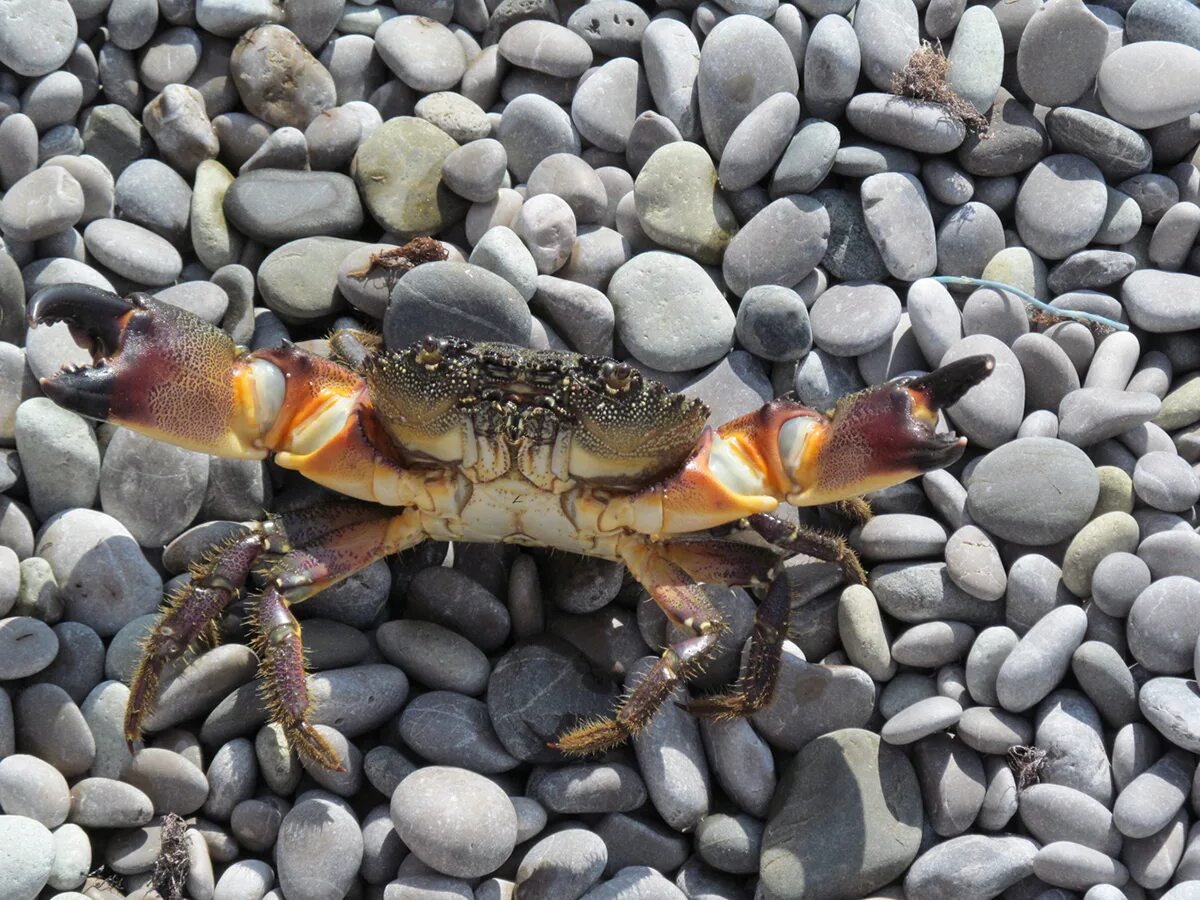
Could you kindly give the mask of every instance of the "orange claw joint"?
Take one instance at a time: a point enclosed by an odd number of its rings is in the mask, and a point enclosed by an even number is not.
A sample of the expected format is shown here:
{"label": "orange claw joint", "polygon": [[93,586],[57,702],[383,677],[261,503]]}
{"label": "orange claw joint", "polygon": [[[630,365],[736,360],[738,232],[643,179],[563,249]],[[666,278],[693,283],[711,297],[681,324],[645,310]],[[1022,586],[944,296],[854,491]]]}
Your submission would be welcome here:
{"label": "orange claw joint", "polygon": [[951,432],[937,432],[938,412],[958,402],[969,390],[989,376],[996,364],[990,355],[966,357],[915,379],[898,379],[842,398],[831,413],[818,419],[791,419],[780,429],[778,442],[783,469],[794,485],[785,497],[796,506],[820,505],[846,499],[895,485],[925,472],[950,465],[960,458],[967,441]]}

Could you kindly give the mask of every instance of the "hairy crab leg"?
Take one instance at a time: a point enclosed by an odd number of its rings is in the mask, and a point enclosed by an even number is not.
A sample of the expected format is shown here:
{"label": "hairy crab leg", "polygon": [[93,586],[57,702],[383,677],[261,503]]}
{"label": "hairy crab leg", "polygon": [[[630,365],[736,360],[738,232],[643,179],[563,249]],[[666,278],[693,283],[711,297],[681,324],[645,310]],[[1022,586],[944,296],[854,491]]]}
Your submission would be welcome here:
{"label": "hairy crab leg", "polygon": [[640,542],[625,550],[623,556],[630,570],[671,621],[690,630],[692,635],[668,646],[655,664],[626,695],[613,716],[585,724],[562,735],[549,746],[570,755],[593,755],[615,747],[646,727],[659,709],[670,697],[680,683],[698,674],[716,645],[724,626],[720,613],[708,599],[701,586],[680,567],[663,556],[659,548],[648,542]]}
{"label": "hairy crab leg", "polygon": [[866,584],[867,577],[856,552],[852,549],[844,536],[790,523],[768,514],[753,514],[746,518],[748,526],[768,542],[792,555],[803,554],[814,558],[839,564],[846,580],[851,583]]}

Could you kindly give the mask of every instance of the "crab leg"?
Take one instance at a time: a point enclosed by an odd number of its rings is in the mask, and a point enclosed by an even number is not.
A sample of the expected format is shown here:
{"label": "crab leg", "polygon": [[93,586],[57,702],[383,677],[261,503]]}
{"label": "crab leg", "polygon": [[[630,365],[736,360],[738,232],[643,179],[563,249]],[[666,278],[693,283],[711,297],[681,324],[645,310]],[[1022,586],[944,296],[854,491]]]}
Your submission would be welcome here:
{"label": "crab leg", "polygon": [[701,586],[680,567],[665,557],[653,543],[640,541],[624,548],[622,556],[632,573],[672,622],[688,629],[693,634],[667,646],[654,666],[623,699],[613,717],[590,722],[564,734],[550,746],[570,755],[589,755],[602,752],[620,744],[647,726],[659,709],[669,698],[679,684],[698,674],[715,646],[724,627],[720,613],[707,598]]}

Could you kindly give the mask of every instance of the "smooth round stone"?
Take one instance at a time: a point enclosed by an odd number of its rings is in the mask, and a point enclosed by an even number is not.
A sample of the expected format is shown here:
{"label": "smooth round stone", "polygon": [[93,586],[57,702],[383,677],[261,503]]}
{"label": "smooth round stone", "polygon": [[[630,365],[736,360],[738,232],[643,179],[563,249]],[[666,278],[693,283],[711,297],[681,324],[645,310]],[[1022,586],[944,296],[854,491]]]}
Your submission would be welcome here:
{"label": "smooth round stone", "polygon": [[721,184],[727,190],[740,190],[755,184],[769,172],[792,139],[800,113],[800,103],[791,92],[781,92],[766,99],[741,122],[731,135],[723,153],[718,169]]}
{"label": "smooth round stone", "polygon": [[918,16],[916,6],[906,0],[868,0],[858,6],[854,18],[854,29],[861,53],[863,73],[880,90],[890,90],[893,77],[902,71],[919,45],[918,34]]}
{"label": "smooth round stone", "polygon": [[1165,272],[1153,269],[1143,269],[1130,275],[1122,285],[1121,302],[1132,323],[1149,332],[1175,332],[1200,327],[1200,312],[1196,309],[1200,300],[1200,277],[1184,273]]}
{"label": "smooth round stone", "polygon": [[442,184],[442,171],[446,158],[456,147],[454,140],[435,126],[421,119],[401,116],[389,120],[375,129],[360,146],[354,158],[351,173],[373,218],[381,225],[405,239],[421,234],[432,234],[461,219],[465,212],[465,203]]}
{"label": "smooth round stone", "polygon": [[977,753],[959,740],[944,734],[936,734],[919,741],[914,750],[914,761],[923,796],[926,811],[933,829],[937,834],[948,837],[963,832],[975,818],[982,805],[986,791],[985,774],[982,762]]}
{"label": "smooth round stone", "polygon": [[904,879],[904,896],[920,897],[924,900],[956,900],[970,896],[998,896],[1033,873],[1033,861],[1039,847],[1034,841],[1024,836],[971,834],[954,837],[930,847],[915,860]]}
{"label": "smooth round stone", "polygon": [[978,176],[1005,176],[1023,173],[1046,155],[1050,147],[1049,139],[1042,125],[1031,112],[1007,91],[1001,87],[987,116],[990,136],[986,141],[973,134],[967,134],[957,154],[958,161],[968,173]]}
{"label": "smooth round stone", "polygon": [[688,371],[716,362],[731,348],[736,318],[713,281],[699,264],[682,255],[658,251],[639,254],[616,270],[607,290],[615,312],[618,333],[625,346],[638,360],[660,371]]}
{"label": "smooth round stone", "polygon": [[1132,552],[1138,541],[1138,523],[1128,514],[1121,512],[1110,512],[1091,520],[1078,532],[1067,547],[1063,563],[1063,584],[1078,597],[1090,597],[1092,576],[1099,562],[1112,552]]}
{"label": "smooth round stone", "polygon": [[885,612],[904,622],[917,623],[942,619],[987,625],[995,624],[1001,617],[997,605],[971,597],[950,581],[943,562],[914,563],[881,563],[873,568],[869,577],[869,586]]}
{"label": "smooth round stone", "polygon": [[[580,83],[571,101],[571,118],[581,136],[600,149],[616,153],[632,152],[636,142],[634,136],[639,111],[646,106],[646,82],[640,66],[635,59],[621,57],[607,62],[592,71]],[[679,139],[678,130],[663,116],[661,121],[669,124],[675,132],[674,139]]]}
{"label": "smooth round stone", "polygon": [[854,95],[861,69],[861,52],[859,42],[852,26],[842,15],[822,15],[813,27],[805,54],[804,64],[803,93],[804,109],[812,116],[825,121],[840,118],[849,99]]}
{"label": "smooth round stone", "polygon": [[983,600],[997,600],[1004,596],[1007,578],[998,550],[987,535],[974,525],[966,525],[954,532],[949,538],[944,549],[948,574],[955,583],[966,592]]}
{"label": "smooth round stone", "polygon": [[146,719],[145,726],[148,731],[163,730],[209,712],[234,689],[251,681],[256,671],[256,659],[245,645],[226,644],[201,654],[177,675],[164,684],[155,708]]}
{"label": "smooth round stone", "polygon": [[508,167],[518,181],[526,181],[540,160],[556,153],[566,153],[576,155],[580,154],[580,138],[567,112],[551,100],[536,94],[524,94],[509,102],[504,110],[496,137],[504,146],[508,159]]}
{"label": "smooth round stone", "polygon": [[482,776],[462,769],[440,766],[428,766],[418,770],[403,780],[391,796],[392,822],[401,840],[420,860],[438,871],[464,878],[478,877],[490,873],[508,857],[516,843],[517,819],[513,804],[495,784]]}
{"label": "smooth round stone", "polygon": [[1017,54],[1017,73],[1021,88],[1035,102],[1052,107],[1069,105],[1091,87],[1105,57],[1108,35],[1106,25],[1088,10],[1081,0],[1051,0],[1032,16],[1022,34]]}
{"label": "smooth round stone", "polygon": [[323,897],[345,896],[354,881],[363,856],[363,840],[359,825],[353,814],[339,804],[326,799],[312,798],[297,803],[284,817],[280,827],[275,852],[276,866],[280,889],[285,895]]}
{"label": "smooth round stone", "polygon": [[744,813],[733,815],[718,813],[707,817],[699,824],[696,834],[696,845],[699,856],[719,871],[741,874],[757,873],[763,825],[760,821]]}
{"label": "smooth round stone", "polygon": [[398,721],[398,730],[405,743],[424,758],[441,765],[456,766],[483,774],[493,774],[513,769],[520,762],[507,753],[497,739],[490,722],[486,705],[478,700],[448,691],[431,691],[417,697],[408,704]]}
{"label": "smooth round stone", "polygon": [[697,39],[688,26],[680,21],[664,17],[656,17],[645,29],[642,40],[642,53],[647,82],[657,110],[673,122],[685,140],[696,140],[700,135],[700,119],[696,83],[699,69],[700,51]]}
{"label": "smooth round stone", "polygon": [[896,278],[911,281],[933,274],[938,261],[934,226],[922,184],[914,176],[898,173],[882,173],[865,178],[861,186],[862,205],[866,226],[890,273]]}
{"label": "smooth round stone", "polygon": [[549,900],[556,897],[577,897],[588,890],[600,877],[608,860],[607,846],[601,837],[583,828],[568,828],[541,839],[526,852],[517,869],[515,885],[521,895],[536,900]]}
{"label": "smooth round stone", "polygon": [[445,157],[442,170],[442,182],[458,195],[474,202],[487,202],[496,197],[506,173],[507,158],[503,145],[494,139],[487,138],[466,144],[452,151]]}
{"label": "smooth round stone", "polygon": [[878,514],[864,524],[853,538],[853,544],[864,559],[873,560],[899,560],[939,556],[946,544],[947,532],[940,522],[928,516],[902,513]]}
{"label": "smooth round stone", "polygon": [[408,86],[424,93],[453,89],[467,69],[467,58],[465,50],[454,34],[442,23],[423,16],[401,15],[383,22],[374,33],[376,50],[390,69]]}
{"label": "smooth round stone", "polygon": [[0,883],[4,884],[7,895],[18,900],[37,897],[51,875],[55,859],[54,839],[49,830],[40,822],[22,815],[0,815],[0,845],[4,846],[5,852],[0,858]]}
{"label": "smooth round stone", "polygon": [[1067,394],[1059,405],[1059,433],[1062,439],[1080,447],[1090,447],[1100,442],[1124,433],[1153,419],[1162,406],[1159,398],[1150,393],[1136,393],[1105,387],[1084,387]]}
{"label": "smooth round stone", "polygon": [[0,649],[5,650],[0,656],[0,680],[13,680],[23,678],[43,670],[52,663],[59,651],[59,641],[54,631],[42,621],[28,616],[19,616],[0,619]]}
{"label": "smooth round stone", "polygon": [[1122,726],[1137,719],[1137,687],[1121,653],[1108,644],[1098,640],[1084,642],[1075,652],[1072,659],[1072,670],[1080,686],[1094,703],[1106,721],[1115,726]]}
{"label": "smooth round stone", "polygon": [[457,142],[464,145],[470,142],[487,138],[491,132],[491,126],[484,111],[477,103],[455,92],[444,91],[426,95],[415,104],[414,111],[416,116],[430,122],[448,134]]}
{"label": "smooth round stone", "polygon": [[1150,569],[1142,559],[1129,552],[1116,552],[1108,555],[1097,564],[1092,576],[1092,599],[1105,614],[1124,618],[1128,615],[1136,599],[1152,582]]}
{"label": "smooth round stone", "polygon": [[795,285],[811,272],[826,254],[829,236],[829,216],[823,205],[812,197],[793,195],[773,201],[754,216],[729,242],[722,263],[722,274],[729,289],[740,296],[756,285]]}
{"label": "smooth round stone", "polygon": [[843,728],[859,728],[866,724],[874,704],[874,685],[867,673],[853,666],[838,665],[826,666],[805,662],[797,648],[785,644],[783,664],[774,698],[752,718],[755,729],[777,749],[798,750],[816,737]]}
{"label": "smooth round stone", "polygon": [[[982,113],[986,113],[994,101],[1002,79],[1005,49],[1001,30],[995,14],[986,6],[971,6],[963,12],[954,30],[954,38],[948,53],[947,86]],[[930,18],[927,12],[926,23],[928,28]]]}
{"label": "smooth round stone", "polygon": [[1155,677],[1144,683],[1139,693],[1138,702],[1143,715],[1158,732],[1170,742],[1194,753],[1200,752],[1200,693],[1194,680],[1174,677]]}
{"label": "smooth round stone", "polygon": [[1033,740],[1033,726],[1026,718],[996,707],[984,706],[973,706],[964,710],[956,728],[956,734],[965,744],[981,753],[1003,755],[1012,747],[1028,745]]}
{"label": "smooth round stone", "polygon": [[839,189],[819,189],[813,193],[813,197],[821,202],[829,213],[830,221],[829,248],[821,265],[831,276],[847,281],[880,281],[887,277],[887,269],[866,228],[860,197]]}
{"label": "smooth round stone", "polygon": [[1164,214],[1155,227],[1148,251],[1150,262],[1160,269],[1175,271],[1183,267],[1193,243],[1200,230],[1200,207],[1188,200],[1174,205]]}
{"label": "smooth round stone", "polygon": [[1107,807],[1085,793],[1064,785],[1042,783],[1031,785],[1020,793],[1020,819],[1034,836],[1044,843],[1060,840],[1067,840],[1109,855],[1115,855],[1121,851],[1122,836],[1114,827],[1112,814]]}
{"label": "smooth round stone", "polygon": [[230,63],[230,74],[241,98],[249,112],[275,127],[288,126],[304,129],[315,117],[336,104],[336,89],[331,74],[309,51],[294,33],[280,24],[263,24],[245,33],[234,47]]}
{"label": "smooth round stone", "polygon": [[884,724],[880,732],[880,737],[888,744],[901,745],[913,743],[929,735],[950,728],[958,722],[963,713],[963,709],[959,703],[947,697],[935,696],[916,702],[897,713]]}
{"label": "smooth round stone", "polygon": [[15,710],[21,745],[24,749],[48,762],[69,778],[86,772],[93,762],[96,750],[94,739],[80,709],[66,692],[56,684],[40,683],[29,687],[18,696]]}
{"label": "smooth round stone", "polygon": [[985,354],[993,357],[996,365],[988,378],[970,391],[957,403],[947,409],[947,414],[956,427],[974,443],[986,448],[998,447],[1015,435],[1023,415],[1025,387],[1023,373],[1015,355],[1001,340],[985,334],[967,335],[947,351],[939,363],[943,366],[974,355]]}
{"label": "smooth round stone", "polygon": [[840,145],[840,132],[832,123],[819,119],[809,119],[803,121],[790,140],[772,174],[770,182],[770,195],[774,197],[795,193],[804,194],[816,188],[830,172]]}
{"label": "smooth round stone", "polygon": [[575,216],[569,204],[557,194],[543,193],[526,199],[512,224],[512,230],[528,249],[540,274],[550,274],[562,268],[569,258],[576,238],[577,226]]}
{"label": "smooth round stone", "polygon": [[[738,125],[767,98],[781,92],[795,95],[799,89],[799,76],[795,62],[783,36],[764,20],[750,16],[732,16],[717,24],[708,34],[701,49],[697,84],[700,117],[707,146],[718,159],[722,157],[727,143]],[[755,48],[754,54],[744,52],[749,45]]]}
{"label": "smooth round stone", "polygon": [[179,275],[182,268],[182,259],[178,251],[163,237],[135,223],[108,218],[95,220],[84,231],[84,239],[91,254],[100,262],[116,273],[138,284],[157,286],[171,284]]}
{"label": "smooth round stone", "polygon": [[115,202],[125,217],[152,230],[170,240],[177,241],[186,233],[192,197],[192,191],[188,184],[175,170],[158,160],[142,159],[127,167],[115,183]]}
{"label": "smooth round stone", "polygon": [[945,286],[931,279],[921,279],[910,285],[907,295],[907,310],[912,326],[913,335],[926,360],[932,366],[939,362],[950,348],[962,339],[962,326],[960,309]]}
{"label": "smooth round stone", "polygon": [[[1138,554],[1146,563],[1155,579],[1161,579],[1173,575],[1193,576],[1200,565],[1200,535],[1192,531],[1187,523],[1177,520],[1169,523],[1174,526],[1149,534],[1138,547]],[[1155,515],[1167,517],[1169,522],[1172,517],[1168,514],[1159,513]]]}
{"label": "smooth round stone", "polygon": [[1148,224],[1158,223],[1163,217],[1180,199],[1180,187],[1172,178],[1154,173],[1144,173],[1125,180],[1117,186],[1119,190],[1133,198],[1141,209],[1143,221]]}
{"label": "smooth round stone", "polygon": [[391,349],[405,347],[428,334],[454,334],[469,340],[499,341],[525,345],[528,339],[531,319],[528,307],[516,288],[503,278],[479,266],[461,262],[439,261],[424,264],[407,273],[394,290],[384,321],[384,340]]}
{"label": "smooth round stone", "polygon": [[610,56],[636,56],[641,50],[642,37],[650,21],[646,13],[638,6],[629,0],[597,0],[597,2],[586,4],[590,9],[579,8],[569,16],[567,27],[584,39],[594,51]]}
{"label": "smooth round stone", "polygon": [[945,115],[945,108],[938,104],[884,93],[862,93],[852,98],[846,108],[847,119],[860,133],[869,138],[922,153],[947,153],[962,144],[966,133],[965,127],[959,119]]}
{"label": "smooth round stone", "polygon": [[592,63],[592,49],[583,38],[567,27],[548,21],[530,19],[515,24],[504,32],[498,44],[501,57],[513,65],[561,78],[575,78],[583,74]]}
{"label": "smooth round stone", "polygon": [[47,522],[40,535],[36,553],[50,563],[70,620],[86,624],[102,637],[111,637],[126,623],[139,615],[155,611],[162,599],[162,579],[150,566],[128,530],[112,517],[91,509],[72,509]]}
{"label": "smooth round stone", "polygon": [[844,648],[851,662],[868,673],[876,681],[889,681],[895,674],[896,666],[891,653],[888,634],[876,599],[864,585],[850,585],[842,591],[839,597],[837,624]]}
{"label": "smooth round stone", "polygon": [[1172,575],[1158,580],[1146,587],[1137,597],[1130,608],[1127,626],[1130,653],[1149,671],[1162,674],[1182,674],[1193,667],[1195,649],[1200,632],[1200,582],[1190,577]]}
{"label": "smooth round stone", "polygon": [[1116,251],[1095,249],[1077,251],[1053,268],[1047,279],[1048,286],[1056,295],[1083,289],[1098,289],[1119,282],[1132,272],[1138,263],[1132,255]]}
{"label": "smooth round stone", "polygon": [[1184,752],[1176,749],[1166,753],[1146,771],[1140,774],[1119,793],[1113,808],[1113,822],[1123,835],[1135,839],[1148,838],[1165,828],[1188,798],[1196,767],[1196,761]]}
{"label": "smooth round stone", "polygon": [[1099,478],[1092,463],[1082,451],[1063,441],[1044,438],[1027,438],[1014,441],[988,454],[974,469],[967,487],[967,511],[983,529],[1006,540],[1035,545],[1053,544],[1073,534],[1086,523],[1099,495]]}
{"label": "smooth round stone", "polygon": [[1200,497],[1200,477],[1189,463],[1172,451],[1157,450],[1146,453],[1139,458],[1133,473],[1133,485],[1138,497],[1146,504],[1160,510],[1182,513],[1192,507]]}
{"label": "smooth round stone", "polygon": [[[42,671],[37,679],[59,686],[77,703],[81,703],[87,695],[103,678],[105,654],[103,643],[93,630],[79,623],[67,621],[58,623],[53,629],[59,640],[59,651],[51,665]],[[18,598],[20,612],[30,611],[36,616],[46,615],[52,602],[60,609],[52,574],[44,560],[34,557],[21,562],[20,571],[22,588]]]}
{"label": "smooth round stone", "polygon": [[337,266],[346,255],[360,246],[358,242],[335,237],[311,236],[290,241],[271,252],[260,264],[256,279],[258,291],[267,307],[288,321],[304,321],[330,314],[343,306],[343,299],[337,288]]}
{"label": "smooth round stone", "polygon": [[706,150],[699,145],[686,142],[675,142],[659,148],[649,159],[638,176],[633,190],[638,221],[649,237],[664,247],[685,253],[702,263],[718,264],[737,227],[737,221],[717,186],[717,172]]}
{"label": "smooth round stone", "polygon": [[855,356],[873,349],[885,341],[899,322],[901,310],[899,299],[891,288],[878,284],[842,284],[833,286],[819,296],[810,310],[810,315],[815,345],[825,351],[840,356]]}
{"label": "smooth round stone", "polygon": [[1102,173],[1090,160],[1075,154],[1056,154],[1046,158],[1035,166],[1025,180],[1018,194],[1016,205],[1017,228],[1025,245],[1044,259],[1060,259],[1085,246],[1100,228],[1107,206],[1107,192]]}
{"label": "smooth round stone", "polygon": [[1033,862],[1034,872],[1042,882],[1071,889],[1085,889],[1098,884],[1123,885],[1129,880],[1129,872],[1123,863],[1097,850],[1067,841],[1057,840],[1040,848]]}
{"label": "smooth round stone", "polygon": [[187,816],[199,809],[209,793],[209,783],[203,773],[185,757],[169,750],[157,748],[145,748],[136,753],[122,773],[122,780],[142,790],[152,801],[156,815],[164,815],[169,812]]}
{"label": "smooth round stone", "polygon": [[1104,59],[1096,79],[1098,96],[1105,109],[1117,121],[1132,128],[1144,129],[1162,125],[1184,118],[1200,110],[1200,50],[1176,42],[1155,40],[1132,43],[1118,49]]}
{"label": "smooth round stone", "polygon": [[945,159],[937,158],[923,162],[921,172],[921,180],[929,194],[936,200],[951,206],[957,206],[970,201],[975,191],[975,180],[960,168]]}
{"label": "smooth round stone", "polygon": [[7,24],[0,36],[0,62],[19,75],[33,77],[45,75],[61,67],[70,56],[77,40],[76,14],[66,0],[5,0],[0,6],[0,15]]}
{"label": "smooth round stone", "polygon": [[620,763],[603,764],[579,763],[557,768],[536,768],[530,778],[525,791],[551,812],[567,814],[627,812],[638,808],[646,801],[645,785],[635,769]]}
{"label": "smooth round stone", "polygon": [[[863,896],[899,876],[918,853],[922,815],[919,789],[912,766],[902,753],[881,742],[877,735],[858,729],[843,729],[818,738],[802,749],[783,774],[774,811],[764,828],[761,876],[764,887],[780,897],[796,899],[807,896]],[[837,850],[848,842],[861,849],[851,859]]]}
{"label": "smooth round stone", "polygon": [[[104,511],[123,523],[141,546],[161,546],[179,534],[199,511],[207,487],[209,462],[205,454],[168,445],[151,437],[122,428],[114,434],[105,451],[100,474],[100,501]],[[147,483],[156,486],[152,494],[145,490]]]}
{"label": "smooth round stone", "polygon": [[1051,611],[1033,624],[1002,664],[997,676],[996,691],[1000,705],[1013,712],[1020,712],[1032,707],[1049,694],[1064,677],[1070,664],[1072,654],[1083,640],[1087,627],[1087,618],[1082,608],[1075,606],[1062,606]]}
{"label": "smooth round stone", "polygon": [[758,357],[773,361],[798,360],[812,348],[812,335],[808,311],[802,298],[792,289],[776,285],[759,285],[746,290],[738,307],[735,330],[740,343]]}
{"label": "smooth round stone", "polygon": [[380,651],[388,661],[400,667],[414,680],[434,690],[447,690],[469,695],[481,695],[486,687],[490,667],[484,654],[466,639],[439,625],[429,622],[399,620],[385,623],[375,632]]}
{"label": "smooth round stone", "polygon": [[71,809],[69,817],[71,822],[82,827],[113,828],[138,828],[150,822],[153,817],[153,805],[149,798],[140,790],[123,782],[103,777],[89,777],[76,782],[71,789]]}
{"label": "smooth round stone", "polygon": [[354,183],[348,176],[334,172],[309,172],[270,168],[251,171],[236,177],[225,196],[224,211],[230,222],[244,234],[272,246],[307,236],[346,236],[356,233],[363,224],[363,212]]}
{"label": "smooth round stone", "polygon": [[1083,695],[1071,690],[1059,690],[1049,696],[1039,708],[1036,722],[1035,745],[1048,751],[1041,777],[1042,783],[1063,785],[1081,791],[1105,806],[1111,806],[1112,790],[1112,776],[1103,738],[1101,721],[1095,709]]}
{"label": "smooth round stone", "polygon": [[70,794],[66,779],[54,766],[35,756],[24,754],[12,754],[0,761],[0,808],[10,815],[30,818],[49,828],[56,828],[66,820],[70,805]]}
{"label": "smooth round stone", "polygon": [[1107,207],[1100,227],[1093,239],[1093,243],[1120,245],[1132,240],[1142,226],[1142,215],[1141,208],[1133,198],[1111,187],[1107,187]]}
{"label": "smooth round stone", "polygon": [[1119,181],[1148,170],[1152,160],[1151,145],[1145,137],[1113,120],[1088,110],[1065,106],[1049,111],[1044,122],[1057,151],[1083,155],[1094,162],[1109,180]]}
{"label": "smooth round stone", "polygon": [[[1027,333],[1019,336],[1012,344],[1012,350],[1021,364],[1025,379],[1027,408],[1057,413],[1063,397],[1080,387],[1078,373],[1064,350],[1051,339],[1040,333]],[[1057,419],[1055,419],[1055,437],[1057,433]]]}
{"label": "smooth round stone", "polygon": [[46,166],[22,177],[13,184],[0,200],[0,229],[7,239],[15,241],[34,241],[51,236],[79,222],[84,212],[84,193],[79,183],[71,173],[59,166]]}
{"label": "smooth round stone", "polygon": [[933,621],[915,625],[897,636],[892,645],[892,656],[897,663],[918,668],[934,668],[954,662],[964,656],[975,635],[974,629],[962,622],[950,621]]}
{"label": "smooth round stone", "polygon": [[937,229],[937,270],[942,274],[991,277],[986,271],[1004,249],[1004,232],[999,216],[985,204],[976,201],[966,203],[950,211],[942,220]]}

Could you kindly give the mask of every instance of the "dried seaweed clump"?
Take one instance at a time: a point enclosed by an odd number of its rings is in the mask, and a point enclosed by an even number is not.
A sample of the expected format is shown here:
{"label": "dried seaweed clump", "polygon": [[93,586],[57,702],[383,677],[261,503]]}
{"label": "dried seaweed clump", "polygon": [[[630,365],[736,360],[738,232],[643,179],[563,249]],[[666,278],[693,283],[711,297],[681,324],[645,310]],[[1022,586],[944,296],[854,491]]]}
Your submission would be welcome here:
{"label": "dried seaweed clump", "polygon": [[983,140],[991,136],[987,119],[969,102],[949,87],[946,79],[949,63],[939,43],[933,44],[925,40],[921,46],[912,54],[903,70],[893,76],[891,89],[894,94],[939,104],[946,108],[949,113],[963,122],[967,129]]}
{"label": "dried seaweed clump", "polygon": [[1028,787],[1040,782],[1041,773],[1047,763],[1047,752],[1039,747],[1017,745],[1010,748],[1008,754],[1008,764],[1014,775],[1018,792],[1022,791]]}
{"label": "dried seaweed clump", "polygon": [[160,852],[155,862],[152,878],[152,883],[164,900],[183,900],[189,869],[186,834],[187,828],[183,819],[175,813],[168,813],[162,823]]}

